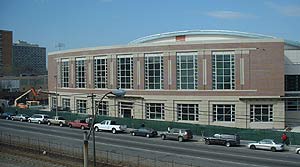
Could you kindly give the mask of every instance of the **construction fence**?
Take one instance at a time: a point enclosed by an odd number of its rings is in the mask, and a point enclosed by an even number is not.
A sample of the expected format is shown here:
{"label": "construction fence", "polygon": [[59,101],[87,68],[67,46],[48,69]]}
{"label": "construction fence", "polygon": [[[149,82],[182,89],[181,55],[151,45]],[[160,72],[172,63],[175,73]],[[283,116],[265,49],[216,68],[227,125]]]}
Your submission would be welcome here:
{"label": "construction fence", "polygon": [[[274,139],[280,142],[281,140],[282,131],[275,130],[269,129],[264,130],[262,129],[251,129],[235,128],[218,126],[206,125],[192,124],[175,122],[161,121],[147,120],[141,119],[121,118],[117,117],[97,116],[96,118],[96,122],[100,122],[106,119],[112,119],[116,121],[120,124],[124,124],[131,128],[139,128],[143,123],[147,127],[153,128],[158,131],[166,131],[168,127],[177,128],[183,128],[190,129],[195,135],[204,136],[211,136],[214,134],[218,133],[239,134],[241,140],[245,140],[258,141],[262,139]],[[19,113],[25,113],[30,116],[37,113],[46,114],[53,117],[56,113],[54,112],[23,109],[9,108],[6,110],[13,112],[17,111]],[[60,110],[59,115],[68,120],[83,119],[89,117],[89,115],[80,113],[62,112]],[[290,132],[286,132],[289,138],[290,144],[295,145],[300,145],[300,133]]]}

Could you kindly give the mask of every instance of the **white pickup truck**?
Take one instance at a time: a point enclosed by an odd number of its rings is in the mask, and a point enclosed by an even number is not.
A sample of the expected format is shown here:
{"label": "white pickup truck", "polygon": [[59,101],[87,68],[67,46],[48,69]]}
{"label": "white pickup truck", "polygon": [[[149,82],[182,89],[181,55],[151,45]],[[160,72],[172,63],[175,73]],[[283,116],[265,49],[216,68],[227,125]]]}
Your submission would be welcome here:
{"label": "white pickup truck", "polygon": [[115,134],[115,133],[120,132],[122,132],[126,130],[127,126],[128,125],[119,125],[115,123],[117,122],[110,120],[103,120],[102,122],[94,124],[95,131],[110,131]]}

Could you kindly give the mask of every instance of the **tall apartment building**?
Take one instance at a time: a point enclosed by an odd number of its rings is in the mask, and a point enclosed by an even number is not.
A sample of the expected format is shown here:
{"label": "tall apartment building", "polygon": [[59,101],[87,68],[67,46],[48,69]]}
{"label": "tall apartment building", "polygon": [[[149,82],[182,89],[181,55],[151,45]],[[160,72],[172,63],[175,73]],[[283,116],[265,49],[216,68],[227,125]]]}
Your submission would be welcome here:
{"label": "tall apartment building", "polygon": [[120,88],[126,90],[126,96],[122,98],[116,98],[110,96],[102,101],[97,109],[97,114],[118,117],[124,117],[162,121],[172,121],[199,124],[246,128],[259,128],[264,129],[271,128],[282,129],[287,125],[300,124],[300,94],[299,85],[300,67],[299,63],[300,57],[300,43],[263,35],[231,31],[195,30],[197,31],[184,31],[165,33],[148,36],[135,40],[127,45],[87,48],[53,52],[48,55],[49,70],[48,75],[48,89],[59,94],[58,98],[54,96],[48,99],[53,108],[57,104],[76,113],[92,113],[91,109],[92,101],[88,96],[91,92],[97,94],[96,101],[99,101],[102,95],[112,90]]}
{"label": "tall apartment building", "polygon": [[8,73],[12,72],[12,31],[0,30],[0,75],[5,75]]}
{"label": "tall apartment building", "polygon": [[19,42],[13,44],[13,64],[15,68],[17,76],[18,75],[24,74],[29,75],[27,74],[32,75],[32,74],[37,75],[42,75],[47,73],[46,66],[46,48],[44,47],[39,47],[39,45],[35,44],[31,44],[24,41],[17,41]]}

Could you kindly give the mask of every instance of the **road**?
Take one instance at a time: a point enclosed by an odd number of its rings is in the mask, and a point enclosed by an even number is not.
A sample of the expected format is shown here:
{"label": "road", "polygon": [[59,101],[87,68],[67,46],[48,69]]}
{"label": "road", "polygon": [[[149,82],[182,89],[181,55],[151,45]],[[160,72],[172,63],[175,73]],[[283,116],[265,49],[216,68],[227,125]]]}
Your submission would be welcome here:
{"label": "road", "polygon": [[[289,167],[296,167],[300,166],[300,155],[298,155],[293,152],[274,152],[258,150],[251,150],[244,147],[228,147],[213,145],[206,145],[201,142],[196,141],[184,142],[181,143],[177,141],[161,140],[159,137],[155,138],[148,138],[132,136],[126,133],[120,134],[112,134],[108,132],[96,132],[96,151],[107,151],[117,153],[124,155],[131,155],[134,157],[139,157],[141,161],[145,162],[149,159],[153,159],[157,161],[164,161],[175,162],[172,164],[183,164],[195,166],[203,166],[216,167],[220,166],[225,167],[238,167],[242,166],[255,167],[261,166],[268,167],[280,167],[284,166]],[[8,132],[12,134],[22,136],[23,138],[32,137],[64,144],[80,146],[83,144],[83,130],[65,127],[51,126],[12,121],[8,120],[0,120],[0,130],[3,134]],[[92,142],[90,142],[90,147]]]}

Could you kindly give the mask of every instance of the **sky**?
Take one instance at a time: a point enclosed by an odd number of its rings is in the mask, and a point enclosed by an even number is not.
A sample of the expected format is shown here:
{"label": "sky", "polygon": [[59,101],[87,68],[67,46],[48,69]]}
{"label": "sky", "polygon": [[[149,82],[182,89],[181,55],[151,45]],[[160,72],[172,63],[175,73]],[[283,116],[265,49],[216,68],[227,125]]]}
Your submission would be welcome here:
{"label": "sky", "polygon": [[0,0],[0,29],[13,31],[13,41],[22,40],[42,46],[46,48],[48,53],[59,50],[58,46],[59,42],[64,44],[62,50],[100,46],[123,45],[138,38],[150,35],[167,32],[187,30],[229,30],[262,34],[295,41],[300,41],[300,0]]}

